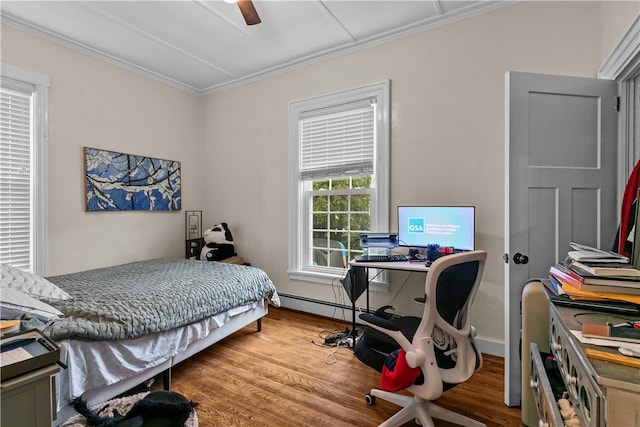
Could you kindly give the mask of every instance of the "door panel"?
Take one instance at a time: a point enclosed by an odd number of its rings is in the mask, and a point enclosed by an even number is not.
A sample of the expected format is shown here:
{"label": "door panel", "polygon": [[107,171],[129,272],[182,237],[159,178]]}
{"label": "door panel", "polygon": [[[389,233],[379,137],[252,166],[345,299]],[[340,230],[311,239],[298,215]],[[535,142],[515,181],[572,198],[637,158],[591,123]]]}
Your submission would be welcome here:
{"label": "door panel", "polygon": [[557,198],[558,190],[551,188],[529,188],[529,242],[526,253],[529,258],[528,269],[532,271],[544,271],[545,267],[548,271],[549,266],[553,261],[556,249],[545,246],[550,242],[554,242],[554,237],[557,233],[557,219],[558,215]]}
{"label": "door panel", "polygon": [[[599,98],[547,93],[529,93],[529,138],[529,167],[540,167],[544,169],[555,167],[584,167],[593,168],[598,166],[598,141],[597,132],[598,122],[590,120],[584,120],[585,117],[598,117]],[[570,152],[570,157],[564,154]]]}
{"label": "door panel", "polygon": [[520,405],[521,389],[520,353],[521,309],[520,305],[522,289],[528,279],[547,277],[550,266],[565,258],[569,248],[569,242],[574,241],[608,250],[612,248],[617,225],[616,176],[617,143],[616,138],[616,84],[612,81],[594,79],[510,72],[506,74],[505,240],[505,403],[510,406]]}

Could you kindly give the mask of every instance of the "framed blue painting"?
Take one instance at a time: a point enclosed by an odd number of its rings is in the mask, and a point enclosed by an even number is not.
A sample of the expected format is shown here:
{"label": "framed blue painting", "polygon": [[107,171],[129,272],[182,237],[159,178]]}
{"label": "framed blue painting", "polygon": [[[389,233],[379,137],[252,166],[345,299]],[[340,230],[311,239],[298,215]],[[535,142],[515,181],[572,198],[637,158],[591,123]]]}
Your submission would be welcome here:
{"label": "framed blue painting", "polygon": [[180,162],[84,147],[86,211],[170,211],[181,210],[181,175]]}

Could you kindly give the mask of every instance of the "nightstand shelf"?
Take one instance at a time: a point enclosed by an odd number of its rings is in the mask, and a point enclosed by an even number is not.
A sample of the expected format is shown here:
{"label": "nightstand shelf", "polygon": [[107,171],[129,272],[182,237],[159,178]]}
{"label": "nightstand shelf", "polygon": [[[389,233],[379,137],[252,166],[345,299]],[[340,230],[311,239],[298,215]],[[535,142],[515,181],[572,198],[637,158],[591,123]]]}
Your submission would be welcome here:
{"label": "nightstand shelf", "polygon": [[189,239],[185,241],[186,247],[185,259],[200,259],[200,255],[201,251],[205,244],[204,238],[199,238],[195,239]]}

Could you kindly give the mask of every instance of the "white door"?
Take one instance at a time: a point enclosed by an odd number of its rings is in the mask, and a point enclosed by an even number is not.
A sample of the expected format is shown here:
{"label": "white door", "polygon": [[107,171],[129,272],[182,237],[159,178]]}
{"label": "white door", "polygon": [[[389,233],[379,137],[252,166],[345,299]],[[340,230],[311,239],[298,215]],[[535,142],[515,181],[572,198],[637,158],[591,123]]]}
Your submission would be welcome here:
{"label": "white door", "polygon": [[608,250],[612,249],[618,222],[616,188],[617,166],[616,111],[617,89],[614,81],[583,78],[508,72],[506,76],[506,100],[505,249],[505,403],[509,406],[520,405],[521,372],[520,367],[521,308],[520,304],[523,287],[528,279],[547,277],[550,266],[565,258],[569,248],[568,242],[573,241]]}

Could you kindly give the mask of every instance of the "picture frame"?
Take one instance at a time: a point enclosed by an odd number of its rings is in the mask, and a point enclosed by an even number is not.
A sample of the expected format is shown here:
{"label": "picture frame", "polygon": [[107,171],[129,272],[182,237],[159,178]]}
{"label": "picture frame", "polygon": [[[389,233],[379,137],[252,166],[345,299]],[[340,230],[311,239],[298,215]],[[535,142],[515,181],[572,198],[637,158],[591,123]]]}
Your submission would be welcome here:
{"label": "picture frame", "polygon": [[181,210],[181,166],[180,162],[87,147],[84,148],[85,194],[85,207],[87,211],[171,211]]}
{"label": "picture frame", "polygon": [[202,210],[186,210],[185,213],[185,232],[186,240],[191,240],[200,239],[202,236]]}

